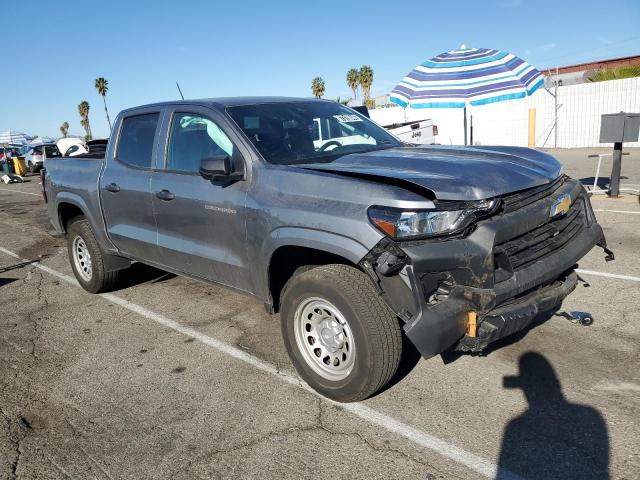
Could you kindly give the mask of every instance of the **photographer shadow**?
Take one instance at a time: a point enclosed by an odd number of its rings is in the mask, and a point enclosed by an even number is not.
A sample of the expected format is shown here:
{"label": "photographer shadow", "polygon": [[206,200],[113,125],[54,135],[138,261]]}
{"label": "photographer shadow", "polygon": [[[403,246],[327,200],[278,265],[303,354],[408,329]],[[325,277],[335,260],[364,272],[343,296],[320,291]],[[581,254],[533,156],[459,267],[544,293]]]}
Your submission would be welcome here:
{"label": "photographer shadow", "polygon": [[606,424],[601,414],[592,407],[568,402],[563,395],[560,382],[552,366],[544,356],[534,352],[528,352],[521,356],[519,362],[519,376],[504,376],[504,388],[521,388],[528,403],[528,410],[508,423],[504,431],[499,460],[499,469],[496,479],[512,478],[514,473],[530,480],[579,478],[584,479],[609,479],[609,440]]}

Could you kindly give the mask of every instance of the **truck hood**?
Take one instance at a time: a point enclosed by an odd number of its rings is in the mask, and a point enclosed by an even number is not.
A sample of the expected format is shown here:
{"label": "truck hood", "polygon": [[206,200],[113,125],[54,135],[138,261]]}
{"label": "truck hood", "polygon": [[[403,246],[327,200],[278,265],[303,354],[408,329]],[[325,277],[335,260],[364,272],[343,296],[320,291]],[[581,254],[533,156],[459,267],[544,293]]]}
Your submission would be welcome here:
{"label": "truck hood", "polygon": [[481,200],[542,185],[556,179],[562,172],[562,165],[551,155],[533,149],[518,147],[466,147],[426,146],[424,147],[403,147],[345,155],[329,163],[318,163],[298,165],[303,168],[392,183],[409,183],[432,192],[435,198],[442,200]]}

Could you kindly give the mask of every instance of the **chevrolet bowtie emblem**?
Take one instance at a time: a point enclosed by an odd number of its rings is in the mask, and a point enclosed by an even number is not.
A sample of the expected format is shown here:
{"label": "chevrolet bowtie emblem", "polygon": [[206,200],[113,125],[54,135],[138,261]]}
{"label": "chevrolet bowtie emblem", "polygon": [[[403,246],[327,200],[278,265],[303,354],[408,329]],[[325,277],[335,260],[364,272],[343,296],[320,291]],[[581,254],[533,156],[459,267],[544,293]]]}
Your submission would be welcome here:
{"label": "chevrolet bowtie emblem", "polygon": [[549,216],[554,217],[565,214],[569,211],[571,204],[571,198],[569,194],[563,194],[556,199],[550,208],[550,212]]}

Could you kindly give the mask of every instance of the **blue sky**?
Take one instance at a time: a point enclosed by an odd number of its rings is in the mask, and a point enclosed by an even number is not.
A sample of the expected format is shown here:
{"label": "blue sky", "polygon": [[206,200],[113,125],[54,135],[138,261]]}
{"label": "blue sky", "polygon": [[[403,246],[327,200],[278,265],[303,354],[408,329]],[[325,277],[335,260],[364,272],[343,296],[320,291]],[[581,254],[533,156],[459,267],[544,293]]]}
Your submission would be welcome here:
{"label": "blue sky", "polygon": [[539,68],[640,53],[640,4],[639,0],[573,1],[484,0],[480,1],[329,1],[159,1],[46,2],[0,0],[4,28],[1,42],[5,68],[0,77],[0,131],[12,129],[31,134],[57,136],[60,123],[68,120],[72,133],[82,133],[76,105],[86,99],[91,105],[90,120],[95,138],[109,135],[101,99],[93,87],[95,77],[103,76],[111,82],[107,100],[112,119],[123,108],[151,102],[179,98],[174,82],[178,80],[187,99],[233,95],[275,95],[310,96],[310,80],[318,74],[326,81],[326,98],[351,96],[344,77],[349,68],[369,64],[374,70],[373,94],[387,93],[407,72],[427,58],[461,45],[496,48],[513,52]]}

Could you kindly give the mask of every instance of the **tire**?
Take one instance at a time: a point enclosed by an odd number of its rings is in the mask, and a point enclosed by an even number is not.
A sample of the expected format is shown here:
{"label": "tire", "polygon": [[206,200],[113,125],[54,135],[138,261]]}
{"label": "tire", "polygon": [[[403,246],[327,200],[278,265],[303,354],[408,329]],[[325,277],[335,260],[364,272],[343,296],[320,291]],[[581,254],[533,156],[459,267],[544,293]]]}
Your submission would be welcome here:
{"label": "tire", "polygon": [[109,272],[105,270],[102,251],[88,222],[84,217],[77,217],[71,220],[67,231],[67,241],[69,260],[75,276],[82,288],[91,293],[99,293],[111,291],[116,288],[122,271],[113,271]]}
{"label": "tire", "polygon": [[398,319],[377,293],[369,277],[358,269],[345,265],[333,264],[313,268],[292,277],[284,288],[281,305],[281,327],[285,345],[292,362],[298,373],[314,390],[331,399],[340,402],[350,402],[359,401],[369,397],[385,386],[394,375],[399,365],[402,349],[402,338]]}
{"label": "tire", "polygon": [[27,166],[29,173],[35,173],[34,164],[31,162],[29,162]]}

